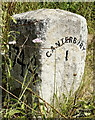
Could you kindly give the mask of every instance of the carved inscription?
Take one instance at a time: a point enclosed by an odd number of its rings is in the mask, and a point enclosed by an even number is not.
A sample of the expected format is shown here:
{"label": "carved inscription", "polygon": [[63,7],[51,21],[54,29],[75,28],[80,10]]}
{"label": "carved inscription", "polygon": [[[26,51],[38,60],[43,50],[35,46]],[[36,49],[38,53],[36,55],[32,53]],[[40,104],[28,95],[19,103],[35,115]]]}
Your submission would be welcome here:
{"label": "carved inscription", "polygon": [[[46,56],[49,57],[51,57],[55,49],[56,49],[64,45],[65,44],[73,43],[74,44],[78,46],[82,51],[85,50],[86,50],[82,41],[77,41],[77,38],[75,37],[66,37],[62,38],[59,42],[58,40],[55,44],[55,46],[51,46],[51,50],[46,52]],[[67,58],[68,54],[68,50],[66,53],[66,62],[68,59]]]}

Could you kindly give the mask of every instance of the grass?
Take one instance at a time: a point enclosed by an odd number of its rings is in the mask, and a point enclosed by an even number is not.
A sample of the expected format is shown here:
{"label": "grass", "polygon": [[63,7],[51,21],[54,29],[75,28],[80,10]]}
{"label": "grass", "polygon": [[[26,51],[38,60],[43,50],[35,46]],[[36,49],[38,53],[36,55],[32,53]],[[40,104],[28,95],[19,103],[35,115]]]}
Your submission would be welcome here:
{"label": "grass", "polygon": [[[86,61],[85,70],[81,85],[74,95],[67,99],[67,98],[63,93],[63,98],[64,98],[62,102],[59,102],[59,101],[55,92],[54,97],[54,102],[53,106],[48,103],[30,88],[29,85],[32,79],[34,79],[35,74],[30,78],[29,82],[25,84],[25,83],[27,76],[27,70],[26,72],[23,83],[18,80],[13,79],[11,75],[12,65],[13,64],[11,59],[10,59],[8,55],[9,47],[8,43],[9,39],[10,20],[13,19],[11,15],[16,14],[32,10],[41,9],[41,8],[60,9],[70,11],[79,14],[83,16],[87,19],[89,33],[95,34],[94,33],[94,10],[95,6],[94,5],[94,1],[93,3],[69,2],[68,3],[62,2],[55,2],[57,3],[49,2],[30,3],[26,2],[24,3],[22,2],[12,2],[8,3],[2,3],[2,24],[1,22],[2,30],[2,36],[1,34],[2,42],[2,52],[6,53],[5,54],[2,58],[3,59],[2,64],[2,69],[3,77],[2,81],[4,86],[0,86],[1,89],[3,89],[3,97],[4,95],[2,110],[0,110],[0,116],[2,113],[3,118],[10,119],[24,119],[28,118],[33,119],[33,117],[38,118],[39,116],[43,119],[51,118],[53,112],[53,117],[61,118],[60,117],[71,119],[70,118],[82,117],[86,119],[85,117],[94,117],[95,115],[95,106],[93,103],[93,48],[93,42],[88,42]],[[18,82],[21,86],[20,93],[16,95],[11,91],[13,87],[11,84],[13,80],[14,81]],[[32,104],[28,105],[27,101],[27,97],[29,93],[32,97]],[[45,110],[47,105],[49,107],[49,111]],[[36,102],[37,98],[39,100]],[[40,98],[42,102],[39,101]],[[55,70],[56,72],[56,68],[55,66]],[[56,65],[56,60],[55,63]],[[36,103],[38,102],[39,104]]]}

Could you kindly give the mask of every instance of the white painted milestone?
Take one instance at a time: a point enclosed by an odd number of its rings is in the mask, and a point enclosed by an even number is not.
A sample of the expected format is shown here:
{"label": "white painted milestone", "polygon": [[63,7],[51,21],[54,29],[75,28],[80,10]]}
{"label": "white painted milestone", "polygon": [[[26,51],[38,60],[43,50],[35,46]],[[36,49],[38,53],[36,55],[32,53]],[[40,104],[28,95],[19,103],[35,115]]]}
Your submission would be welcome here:
{"label": "white painted milestone", "polygon": [[[62,94],[64,93],[68,98],[70,94],[70,92],[72,96],[78,88],[81,82],[84,71],[86,54],[87,38],[87,26],[86,19],[83,17],[79,15],[66,11],[58,9],[38,9],[40,10],[31,11],[24,13],[21,14],[17,14],[13,16],[18,22],[19,25],[21,23],[30,25],[27,27],[27,25],[22,27],[16,28],[16,30],[19,30],[21,34],[28,36],[29,33],[29,37],[27,45],[29,44],[32,47],[28,49],[24,48],[25,54],[27,54],[23,62],[28,64],[28,62],[27,62],[33,55],[36,54],[41,57],[36,58],[40,67],[39,66],[40,72],[39,70],[37,79],[40,78],[41,82],[38,83],[37,89],[39,92],[40,97],[41,97],[49,103],[52,103],[54,93],[57,94],[58,99],[62,99]],[[21,43],[20,38],[18,43]],[[28,24],[32,22],[32,20],[33,24]],[[30,68],[28,72],[31,72]],[[39,48],[36,47],[38,45]],[[31,52],[32,50],[32,53],[28,53]],[[22,79],[20,76],[19,79],[21,78]],[[33,36],[34,33],[34,38]],[[35,46],[36,48],[34,49]],[[25,68],[23,71],[24,72]]]}

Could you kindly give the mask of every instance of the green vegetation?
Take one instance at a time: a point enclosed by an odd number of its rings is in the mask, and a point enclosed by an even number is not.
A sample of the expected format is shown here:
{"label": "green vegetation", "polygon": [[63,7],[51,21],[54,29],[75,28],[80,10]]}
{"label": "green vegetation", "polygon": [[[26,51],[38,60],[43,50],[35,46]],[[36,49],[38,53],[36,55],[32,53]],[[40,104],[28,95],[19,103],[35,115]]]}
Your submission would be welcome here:
{"label": "green vegetation", "polygon": [[[8,45],[9,40],[9,36],[11,35],[9,30],[10,28],[10,21],[12,20],[16,22],[11,15],[21,13],[28,11],[44,8],[56,9],[60,9],[70,11],[74,13],[76,13],[85,17],[87,21],[88,27],[88,31],[90,34],[94,34],[95,30],[94,29],[94,12],[95,6],[93,1],[93,3],[89,2],[88,3],[74,2],[40,2],[36,3],[22,2],[11,2],[9,3],[2,3],[2,24],[1,22],[2,30],[2,35],[0,36],[2,39],[1,44],[2,42],[2,55],[2,63],[0,63],[0,67],[2,64],[2,72],[3,76],[2,79],[3,85],[1,86],[0,87],[3,91],[3,97],[2,110],[0,110],[0,115],[2,115],[2,119],[6,119],[10,120],[14,118],[14,119],[19,120],[23,119],[28,120],[28,118],[33,119],[33,117],[37,118],[40,117],[43,119],[48,119],[52,117],[61,118],[59,117],[67,118],[67,119],[79,117],[79,119],[84,118],[85,120],[88,118],[87,117],[93,120],[95,116],[95,108],[93,94],[93,48],[93,42],[90,41],[88,44],[87,51],[86,63],[85,67],[85,71],[82,82],[79,88],[74,95],[67,99],[65,95],[63,94],[64,99],[62,103],[59,102],[56,95],[54,95],[55,100],[56,98],[56,103],[52,106],[45,101],[41,98],[34,92],[32,90],[29,86],[30,82],[34,78],[35,74],[32,76],[27,84],[25,84],[27,74],[27,70],[22,83],[18,80],[16,80],[11,76],[12,64],[13,64],[11,59],[9,57],[9,53],[8,55],[9,49],[9,43]],[[20,84],[21,84],[21,88],[18,92],[14,94],[12,91],[14,86],[11,85],[14,80]],[[32,99],[32,104],[28,106],[27,99],[27,95],[31,93]],[[34,101],[38,98],[38,104]],[[49,108],[49,112],[48,109],[45,108]]]}

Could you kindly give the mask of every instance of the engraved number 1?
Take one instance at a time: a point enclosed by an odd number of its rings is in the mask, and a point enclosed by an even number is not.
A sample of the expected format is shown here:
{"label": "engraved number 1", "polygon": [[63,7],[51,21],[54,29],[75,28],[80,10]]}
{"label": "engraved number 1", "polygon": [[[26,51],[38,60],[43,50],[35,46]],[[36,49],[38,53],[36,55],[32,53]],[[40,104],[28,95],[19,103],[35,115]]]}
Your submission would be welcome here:
{"label": "engraved number 1", "polygon": [[66,54],[65,60],[67,61],[68,59],[68,51],[67,49]]}

